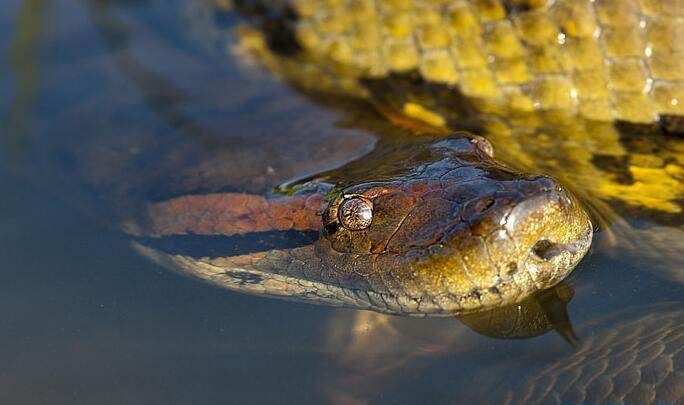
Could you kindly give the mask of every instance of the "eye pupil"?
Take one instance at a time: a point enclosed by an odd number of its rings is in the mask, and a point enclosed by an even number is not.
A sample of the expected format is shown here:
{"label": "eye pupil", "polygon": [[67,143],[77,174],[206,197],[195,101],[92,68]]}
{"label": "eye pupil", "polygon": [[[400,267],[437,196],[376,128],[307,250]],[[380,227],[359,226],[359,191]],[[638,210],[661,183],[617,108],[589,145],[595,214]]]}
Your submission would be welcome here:
{"label": "eye pupil", "polygon": [[470,141],[473,143],[482,151],[490,157],[493,157],[494,153],[493,147],[491,143],[483,137],[477,136]]}
{"label": "eye pupil", "polygon": [[340,206],[338,215],[340,223],[346,228],[350,230],[361,230],[369,227],[373,218],[373,206],[371,202],[365,198],[361,197],[351,197],[344,200]]}

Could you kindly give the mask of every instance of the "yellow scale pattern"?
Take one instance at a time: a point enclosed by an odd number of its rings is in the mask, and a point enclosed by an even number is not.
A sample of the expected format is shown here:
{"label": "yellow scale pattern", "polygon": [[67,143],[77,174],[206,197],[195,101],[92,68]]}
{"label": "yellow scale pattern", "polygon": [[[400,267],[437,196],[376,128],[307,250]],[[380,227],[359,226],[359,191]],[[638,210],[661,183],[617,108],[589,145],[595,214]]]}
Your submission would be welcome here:
{"label": "yellow scale pattern", "polygon": [[[510,0],[533,9],[508,16],[499,0],[441,1],[400,0],[293,0],[292,4],[299,16],[293,28],[304,51],[294,58],[278,56],[269,51],[262,33],[243,26],[237,31],[240,47],[254,54],[271,71],[303,89],[369,98],[381,107],[437,127],[451,127],[451,123],[473,118],[460,116],[436,94],[395,94],[378,97],[361,84],[359,78],[382,78],[393,72],[418,71],[426,80],[459,90],[479,112],[478,121],[483,134],[493,143],[498,157],[521,167],[552,174],[587,200],[606,206],[598,207],[603,213],[612,211],[610,202],[613,198],[629,205],[680,215],[684,198],[684,140],[676,137],[646,137],[639,145],[626,147],[612,122],[616,119],[649,124],[664,114],[684,116],[684,0],[557,0],[549,5],[545,0]],[[593,159],[599,154],[624,162],[623,173],[598,167]],[[632,181],[623,181],[626,173]]]}
{"label": "yellow scale pattern", "polygon": [[529,0],[509,0],[513,5],[524,6],[525,11],[508,13],[500,0],[294,0],[290,3],[299,17],[294,28],[298,40],[307,52],[319,59],[327,59],[337,63],[344,77],[384,77],[390,73],[417,70],[428,81],[457,87],[465,96],[514,106],[519,111],[556,110],[573,111],[588,119],[610,121],[617,119],[642,123],[655,122],[662,114],[684,115],[684,0]]}

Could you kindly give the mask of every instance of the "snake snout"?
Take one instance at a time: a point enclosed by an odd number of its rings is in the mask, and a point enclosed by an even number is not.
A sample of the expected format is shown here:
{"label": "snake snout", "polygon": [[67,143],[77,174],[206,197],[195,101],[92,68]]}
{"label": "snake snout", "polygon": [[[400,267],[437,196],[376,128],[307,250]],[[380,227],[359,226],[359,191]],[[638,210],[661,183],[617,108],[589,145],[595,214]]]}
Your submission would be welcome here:
{"label": "snake snout", "polygon": [[550,179],[545,179],[542,187],[530,194],[513,208],[506,219],[504,227],[518,247],[521,254],[519,266],[526,270],[538,288],[547,288],[561,281],[578,263],[589,249],[592,238],[592,226],[588,216],[579,203],[568,191]]}

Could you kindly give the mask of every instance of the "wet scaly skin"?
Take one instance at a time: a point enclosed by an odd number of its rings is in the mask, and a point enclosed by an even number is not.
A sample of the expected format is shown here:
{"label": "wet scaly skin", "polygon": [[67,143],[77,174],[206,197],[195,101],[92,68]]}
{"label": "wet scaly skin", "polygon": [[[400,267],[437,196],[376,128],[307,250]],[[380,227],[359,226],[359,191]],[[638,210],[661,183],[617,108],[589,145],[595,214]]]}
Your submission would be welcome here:
{"label": "wet scaly skin", "polygon": [[[240,282],[236,283],[232,280],[226,284],[234,286],[240,285],[243,286],[253,286],[257,285],[261,281],[264,279],[260,279],[259,276],[249,277],[254,273],[246,272],[242,273],[232,272],[232,276],[233,277]],[[602,342],[604,339],[606,345],[609,345],[625,341],[623,337],[624,335],[624,330],[619,330],[614,334],[607,337],[607,339],[605,335],[598,336],[595,340],[594,338],[591,343],[587,344],[587,347],[592,347],[598,342]],[[382,315],[372,313],[372,312],[361,311],[359,312],[355,312],[343,311],[345,312],[340,312],[340,314],[344,313],[350,315],[357,316],[360,318],[364,316],[368,317],[373,316],[381,317]],[[673,325],[664,325],[663,328],[658,329],[657,335],[667,337],[669,332],[673,329]],[[231,277],[226,277],[231,273],[231,269],[223,271],[224,273],[217,272],[216,275],[220,277],[216,277],[215,280],[219,285],[222,282],[221,277],[223,277],[227,280],[231,278]],[[202,260],[190,263],[184,268],[189,269],[194,265],[197,269],[204,270],[210,269],[208,268],[210,267],[201,265]],[[218,158],[214,161],[204,162],[204,167],[216,168],[221,161],[225,161],[227,159],[218,159]],[[112,131],[115,132],[114,137],[119,141],[126,146],[130,145],[125,142],[120,140],[121,135],[129,135],[128,131]],[[114,158],[110,161],[116,164],[120,164],[119,159],[123,156],[127,156],[126,153],[121,153],[121,155],[117,155],[118,151],[111,151]],[[178,263],[182,263],[182,258],[177,257],[171,258],[168,256],[160,256],[160,260],[164,261],[168,261],[177,260],[177,263],[174,263],[175,266]],[[386,335],[381,335],[379,342],[381,342],[378,346],[386,347],[387,345]],[[639,327],[643,328],[645,323],[642,322],[637,325],[635,324],[628,325],[628,331],[633,327]],[[393,317],[392,318],[386,317],[382,319],[390,319],[390,323],[394,321],[395,322],[399,320],[404,321],[408,321],[405,319]],[[180,167],[177,165],[171,164],[170,167],[174,170],[170,170],[171,172],[176,173],[176,169]],[[555,371],[541,374],[544,376],[552,376],[556,375]],[[225,176],[217,176],[216,182],[225,181]],[[76,114],[77,118],[77,122],[82,123],[83,115]],[[515,137],[513,138],[517,142],[522,142],[523,145],[528,145],[530,144],[519,140],[520,138]],[[501,381],[497,381],[496,384],[486,385],[487,388],[494,386],[498,386]],[[535,150],[534,152],[530,152],[530,157],[538,157],[535,153],[539,152]],[[556,163],[551,161],[547,162],[542,163],[552,166]],[[673,351],[670,348],[663,352],[667,355]],[[229,170],[228,170],[224,174],[228,175],[235,174]],[[672,238],[666,242],[670,243],[679,239]],[[675,360],[680,359],[679,363],[675,362],[675,364],[681,364],[681,356],[675,358]],[[663,311],[663,319],[670,316]],[[362,355],[366,358],[368,357],[365,349]],[[416,352],[415,347],[410,347],[411,352]],[[111,170],[111,167],[105,167],[101,170]],[[241,173],[237,173],[236,177],[244,177]],[[184,190],[192,193],[192,188],[188,188]],[[609,283],[605,285],[613,289],[613,285]],[[456,396],[462,394],[456,390],[454,393]],[[637,160],[636,155],[632,161],[636,164]],[[674,203],[673,209],[677,210],[678,206]],[[415,325],[420,325],[421,329],[424,324],[422,320],[421,323]],[[100,161],[98,167],[105,166]],[[648,324],[645,328],[651,328],[652,324]],[[672,164],[670,160],[669,163],[667,162],[663,163],[663,168],[665,164],[671,164]],[[589,352],[589,357],[590,355],[592,359],[594,353]],[[462,340],[458,340],[457,346],[461,344]],[[112,183],[114,183],[115,177],[111,177]],[[630,336],[628,336],[626,341],[631,341]],[[625,151],[625,153],[630,153],[632,149]],[[551,152],[554,153],[558,153],[562,156],[562,152]],[[641,161],[643,164],[644,156],[640,156],[642,157]],[[158,254],[154,252],[149,252],[153,255]],[[675,315],[672,319],[679,319]],[[198,170],[196,171],[204,174],[204,172]],[[222,196],[225,197],[229,200],[228,195]],[[654,325],[652,331],[657,329]],[[286,165],[286,167],[292,167],[292,165]],[[311,297],[313,301],[317,297]],[[627,190],[626,193],[631,193],[631,191]],[[669,171],[676,174],[676,171]],[[616,385],[617,388],[623,385]],[[105,103],[100,103],[100,105],[105,105]],[[657,200],[657,196],[652,196]],[[173,163],[177,162],[170,159]],[[110,108],[110,105],[107,105],[107,108]],[[95,129],[99,129],[98,125]],[[573,171],[576,167],[572,167]],[[92,175],[92,173],[88,173],[88,175]],[[397,344],[397,346],[401,346],[401,344]],[[219,183],[220,185],[225,184],[223,183]],[[145,133],[152,133],[151,131]],[[166,137],[165,141],[169,139]],[[182,185],[187,186],[186,183]],[[675,347],[682,347],[680,345]],[[126,141],[130,141],[127,138]],[[664,170],[663,173],[667,173]],[[681,325],[681,322],[677,323]],[[636,349],[635,352],[639,352]],[[528,380],[524,380],[525,383]],[[590,398],[596,398],[595,396]],[[123,149],[128,150],[125,148],[121,148]],[[182,146],[187,146],[186,144]],[[203,152],[208,152],[207,150]],[[678,251],[673,251],[676,253]],[[306,296],[302,298],[307,298]],[[429,322],[428,320],[424,322]],[[378,387],[373,387],[376,389]],[[461,399],[463,397],[458,397]],[[656,313],[657,311],[652,312]],[[106,173],[106,175],[110,173]],[[192,183],[193,185],[196,183]],[[357,361],[360,359],[356,359]],[[102,146],[102,144],[99,145]],[[232,166],[235,167],[235,165]],[[187,177],[190,178],[190,176]],[[244,290],[247,291],[247,289]]]}
{"label": "wet scaly skin", "polygon": [[[669,224],[681,224],[684,189],[684,158],[681,138],[676,135],[684,130],[684,63],[682,9],[676,2],[627,0],[616,5],[610,1],[500,2],[462,1],[447,5],[438,2],[416,1],[397,4],[380,2],[373,11],[363,8],[375,2],[339,2],[325,7],[321,1],[285,1],[289,14],[272,7],[268,18],[262,18],[254,9],[237,7],[241,12],[257,17],[233,30],[239,49],[248,51],[273,73],[304,92],[345,95],[367,100],[395,123],[404,124],[412,119],[440,131],[467,130],[487,138],[495,147],[498,157],[522,169],[551,174],[578,193],[583,200],[597,202],[602,217],[613,218],[626,210]],[[251,6],[257,2],[245,1],[236,4]],[[376,36],[364,34],[367,30],[378,31]],[[392,62],[404,60],[407,64],[400,66]]]}
{"label": "wet scaly skin", "polygon": [[[490,114],[494,108],[524,112],[561,110],[589,120],[649,123],[684,115],[684,46],[682,42],[684,9],[679,1],[599,0],[562,0],[548,1],[472,0],[449,2],[426,0],[395,2],[368,0],[349,1],[291,0],[268,2],[257,0],[237,0],[235,8],[252,17],[268,38],[269,47],[281,54],[299,59],[299,71],[308,76],[300,82],[310,88],[374,97],[379,95],[365,88],[362,79],[384,80],[395,74],[415,72],[426,82],[444,86],[476,101],[474,112]],[[430,113],[421,115],[434,124],[443,125],[448,119]],[[419,112],[419,106],[403,106],[405,112]]]}
{"label": "wet scaly skin", "polygon": [[[572,196],[552,179],[544,176],[521,174],[493,160],[482,139],[459,135],[440,141],[397,143],[389,152],[377,152],[341,168],[286,186],[292,195],[276,194],[259,202],[241,194],[183,197],[151,205],[148,229],[156,236],[170,237],[186,234],[237,236],[251,232],[282,231],[313,231],[311,243],[287,249],[270,250],[233,257],[193,257],[139,249],[173,266],[228,288],[282,297],[410,315],[447,315],[512,304],[539,290],[551,287],[565,278],[587,251],[591,243],[592,227],[587,215]],[[372,206],[372,219],[365,228],[350,227],[340,212],[348,201],[363,200]],[[250,274],[255,283],[246,285],[240,281]],[[351,175],[362,166],[366,174],[359,177]],[[240,221],[249,224],[241,228]]]}

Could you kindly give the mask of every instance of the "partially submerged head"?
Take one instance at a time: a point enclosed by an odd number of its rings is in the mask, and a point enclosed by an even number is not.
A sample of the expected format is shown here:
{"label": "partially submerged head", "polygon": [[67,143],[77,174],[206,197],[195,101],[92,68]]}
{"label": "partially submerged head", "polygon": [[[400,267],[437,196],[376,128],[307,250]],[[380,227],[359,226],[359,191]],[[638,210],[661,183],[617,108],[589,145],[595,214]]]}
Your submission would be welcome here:
{"label": "partially submerged head", "polygon": [[[494,161],[488,144],[481,139],[463,135],[437,142],[399,142],[383,147],[344,167],[315,176],[313,182],[298,183],[287,192],[268,197],[238,193],[183,196],[149,206],[147,221],[150,235],[137,249],[169,267],[236,291],[408,315],[447,315],[485,310],[520,302],[533,293],[556,285],[570,272],[588,250],[592,236],[592,224],[573,196],[549,177],[521,174]],[[330,190],[334,187],[325,197],[320,190]]]}
{"label": "partially submerged head", "polygon": [[588,250],[592,237],[592,225],[587,215],[570,193],[551,178],[538,175],[522,175],[494,161],[487,144],[480,139],[463,136],[439,142],[431,146],[430,156],[403,175],[381,181],[353,185],[338,192],[323,214],[323,236],[319,252],[355,264],[345,272],[347,281],[366,281],[375,289],[396,297],[410,297],[418,312],[470,311],[517,302],[536,291],[552,287],[566,277]]}

